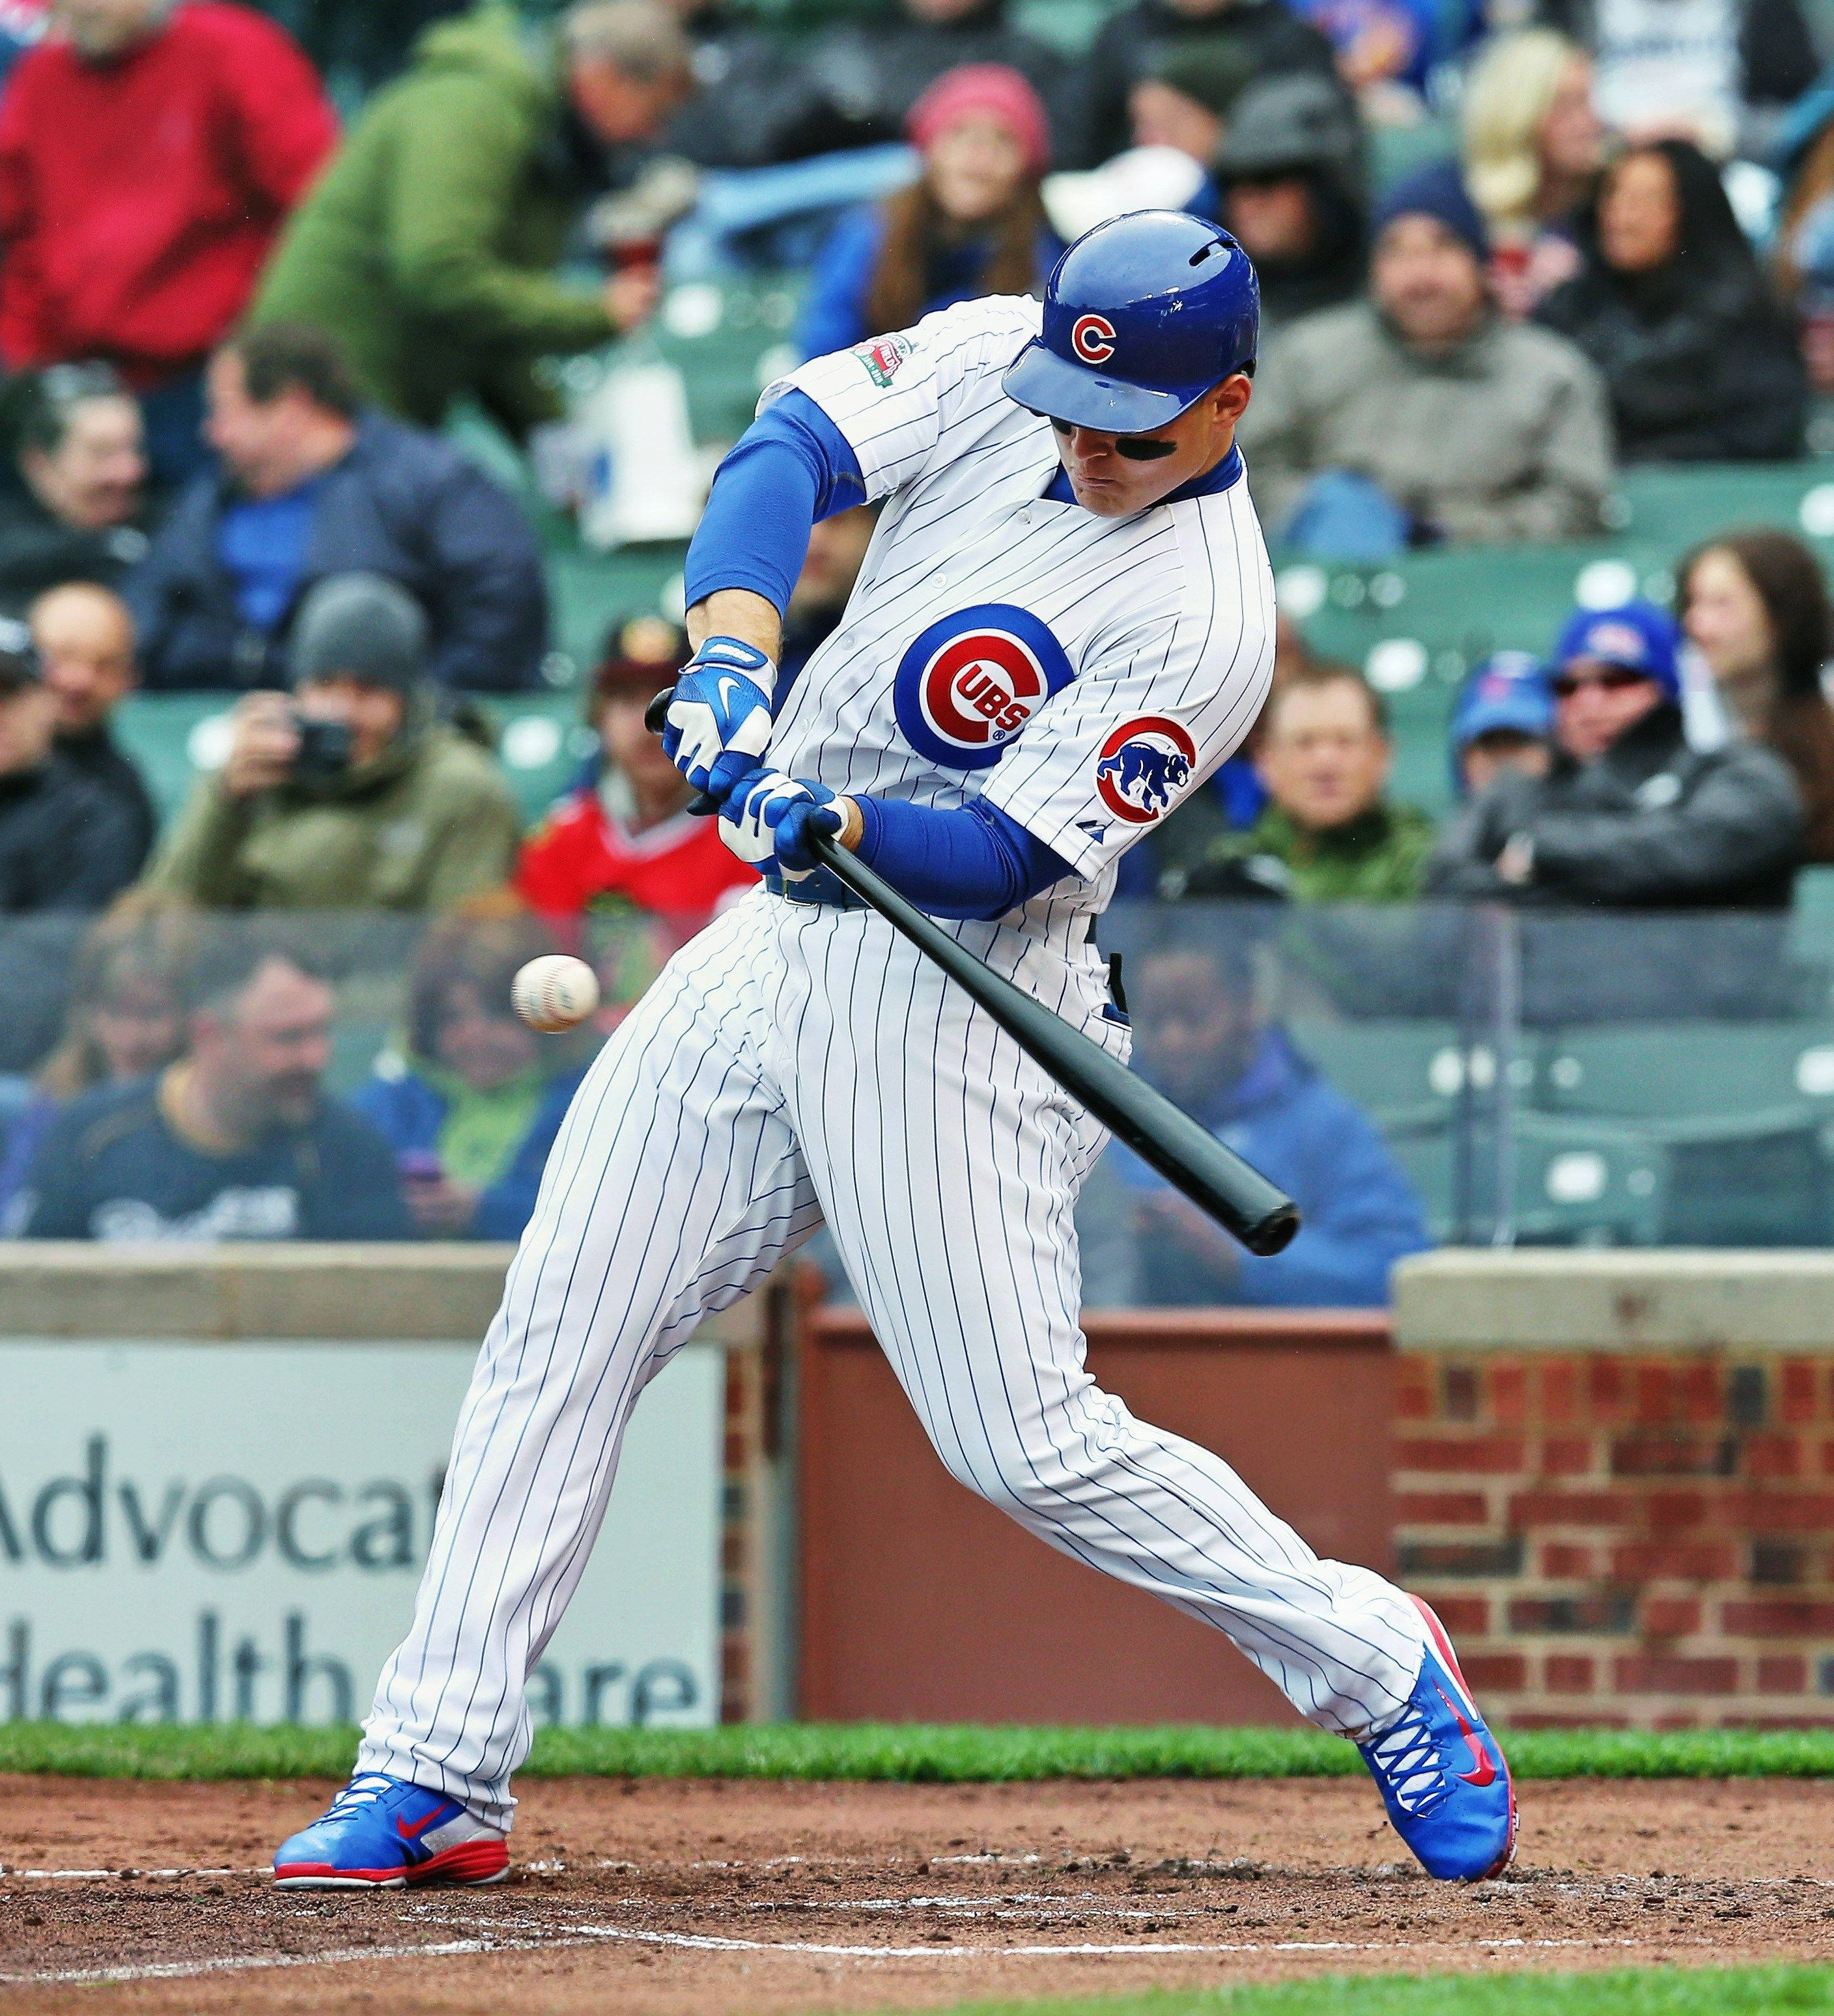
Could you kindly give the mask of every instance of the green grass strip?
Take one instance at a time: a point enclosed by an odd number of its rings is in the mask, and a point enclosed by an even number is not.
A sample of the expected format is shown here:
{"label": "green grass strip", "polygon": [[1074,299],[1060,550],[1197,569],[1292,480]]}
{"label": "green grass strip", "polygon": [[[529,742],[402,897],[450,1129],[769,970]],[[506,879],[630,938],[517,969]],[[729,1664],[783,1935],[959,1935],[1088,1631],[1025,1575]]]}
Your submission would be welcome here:
{"label": "green grass strip", "polygon": [[1430,1977],[1337,1977],[1293,1984],[1194,1991],[1162,1991],[1130,1996],[1089,2000],[962,2003],[931,2016],[1770,2016],[1770,2012],[1834,2011],[1834,1970],[1801,1966],[1731,1969],[1656,1968],[1594,1974],[1454,1975]]}
{"label": "green grass strip", "polygon": [[[693,1731],[549,1729],[539,1734],[525,1774],[959,1783],[1094,1778],[1213,1779],[1356,1776],[1363,1767],[1349,1744],[1313,1731],[1175,1727],[1105,1729],[786,1724]],[[38,1722],[0,1722],[0,1772],[202,1780],[344,1776],[355,1755],[355,1731],[233,1725],[67,1725]],[[1834,1731],[1754,1732],[1731,1730],[1656,1734],[1636,1732],[1519,1732],[1507,1742],[1520,1778],[1834,1777]]]}

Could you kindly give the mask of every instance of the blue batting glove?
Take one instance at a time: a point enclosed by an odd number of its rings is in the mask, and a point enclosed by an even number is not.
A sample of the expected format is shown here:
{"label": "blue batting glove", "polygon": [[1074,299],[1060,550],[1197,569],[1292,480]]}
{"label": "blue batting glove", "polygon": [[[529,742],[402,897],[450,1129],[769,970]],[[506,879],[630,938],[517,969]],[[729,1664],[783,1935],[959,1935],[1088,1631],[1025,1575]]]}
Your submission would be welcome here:
{"label": "blue batting glove", "polygon": [[844,821],[832,790],[819,783],[794,779],[769,769],[758,769],[741,781],[720,808],[720,830],[722,841],[737,857],[758,866],[775,860],[786,874],[799,877],[813,872],[819,865],[808,844],[812,833],[841,832]]}
{"label": "blue batting glove", "polygon": [[755,767],[767,748],[773,726],[769,701],[776,668],[763,651],[741,640],[726,636],[708,637],[678,677],[667,708],[661,741],[665,752],[695,790],[723,798]]}

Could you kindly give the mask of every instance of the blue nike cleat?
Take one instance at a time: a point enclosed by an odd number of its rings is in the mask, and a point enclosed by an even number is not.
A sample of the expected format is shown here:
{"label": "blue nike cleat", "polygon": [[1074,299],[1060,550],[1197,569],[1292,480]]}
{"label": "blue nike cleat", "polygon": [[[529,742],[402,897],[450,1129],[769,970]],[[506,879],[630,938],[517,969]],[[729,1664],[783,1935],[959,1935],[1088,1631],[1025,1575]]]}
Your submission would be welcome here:
{"label": "blue nike cleat", "polygon": [[506,1837],[476,1819],[458,1802],[425,1788],[378,1773],[354,1777],[319,1820],[284,1842],[274,1858],[276,1887],[304,1888],[397,1887],[433,1882],[478,1885],[502,1881],[509,1867]]}
{"label": "blue nike cleat", "polygon": [[1395,1723],[1358,1747],[1382,1793],[1393,1825],[1429,1874],[1444,1880],[1475,1880],[1496,1875],[1514,1859],[1518,1820],[1512,1781],[1501,1748],[1486,1726],[1463,1680],[1450,1641],[1436,1615],[1425,1603],[1413,1597],[1427,1628],[1429,1647],[1407,1708]]}

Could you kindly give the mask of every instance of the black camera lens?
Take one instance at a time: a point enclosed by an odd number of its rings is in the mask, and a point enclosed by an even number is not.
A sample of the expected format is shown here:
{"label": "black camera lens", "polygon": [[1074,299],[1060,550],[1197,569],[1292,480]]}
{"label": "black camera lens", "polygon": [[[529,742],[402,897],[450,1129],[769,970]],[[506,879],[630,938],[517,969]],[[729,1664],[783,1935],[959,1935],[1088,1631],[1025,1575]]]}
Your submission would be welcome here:
{"label": "black camera lens", "polygon": [[299,745],[292,765],[294,779],[305,782],[322,782],[336,779],[351,766],[353,735],[349,722],[296,716],[294,724]]}

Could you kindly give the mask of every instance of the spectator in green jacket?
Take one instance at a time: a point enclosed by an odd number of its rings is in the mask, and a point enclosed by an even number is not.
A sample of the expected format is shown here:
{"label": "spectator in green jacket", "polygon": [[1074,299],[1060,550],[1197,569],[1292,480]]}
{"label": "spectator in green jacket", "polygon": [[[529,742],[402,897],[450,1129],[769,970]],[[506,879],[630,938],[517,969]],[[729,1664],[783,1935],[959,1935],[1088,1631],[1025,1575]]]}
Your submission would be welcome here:
{"label": "spectator in green jacket", "polygon": [[201,783],[142,884],[150,896],[227,909],[369,909],[441,912],[505,883],[514,860],[520,823],[513,797],[488,754],[434,716],[433,689],[425,672],[427,624],[417,603],[398,585],[377,574],[334,575],[314,587],[302,605],[294,637],[295,693],[250,693],[237,704],[230,751],[221,772]]}
{"label": "spectator in green jacket", "polygon": [[1419,895],[1435,833],[1431,819],[1416,808],[1390,803],[1386,796],[1393,752],[1382,699],[1355,668],[1315,660],[1277,686],[1261,718],[1256,766],[1270,801],[1252,829],[1220,838],[1189,877],[1187,892],[1194,896],[1283,895],[1306,903],[1377,903],[1409,901]]}
{"label": "spectator in green jacket", "polygon": [[585,206],[634,179],[643,156],[691,88],[690,49],[674,13],[658,0],[582,0],[564,16],[553,59],[531,51],[510,8],[489,5],[431,27],[417,44],[413,67],[369,103],[289,225],[257,296],[253,320],[311,323],[339,337],[366,392],[378,404],[422,426],[438,427],[454,400],[471,395],[517,436],[554,409],[531,370],[539,356],[594,350],[647,319],[657,295],[654,265],[627,266],[595,290],[564,284],[552,272]]}

